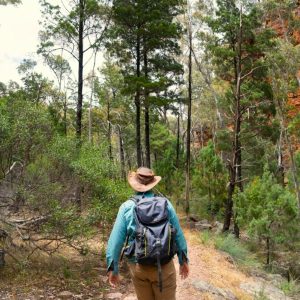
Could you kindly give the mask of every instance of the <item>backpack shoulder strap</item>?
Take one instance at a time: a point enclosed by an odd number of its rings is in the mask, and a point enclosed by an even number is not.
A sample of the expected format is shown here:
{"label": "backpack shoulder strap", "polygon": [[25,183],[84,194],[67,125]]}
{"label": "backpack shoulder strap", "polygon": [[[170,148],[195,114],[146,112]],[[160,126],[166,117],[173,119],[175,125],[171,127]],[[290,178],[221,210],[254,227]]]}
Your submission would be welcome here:
{"label": "backpack shoulder strap", "polygon": [[135,195],[131,196],[128,200],[130,200],[134,202],[136,206],[138,204],[140,200],[144,198],[144,194],[142,195]]}

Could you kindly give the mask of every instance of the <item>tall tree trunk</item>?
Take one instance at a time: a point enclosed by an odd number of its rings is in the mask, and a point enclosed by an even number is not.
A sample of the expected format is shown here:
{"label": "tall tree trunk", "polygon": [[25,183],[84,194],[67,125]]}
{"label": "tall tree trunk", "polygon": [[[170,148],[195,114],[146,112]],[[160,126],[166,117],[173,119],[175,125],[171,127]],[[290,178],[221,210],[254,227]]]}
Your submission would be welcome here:
{"label": "tall tree trunk", "polygon": [[96,63],[97,53],[98,52],[95,52],[94,57],[92,73],[91,86],[91,91],[89,105],[88,123],[88,139],[91,144],[93,141],[92,123],[92,111],[93,101],[94,91],[95,71],[94,73]]}
{"label": "tall tree trunk", "polygon": [[126,181],[125,164],[125,159],[124,148],[124,144],[122,135],[121,126],[118,125],[119,141],[119,151],[120,155],[121,171],[121,177]]}
{"label": "tall tree trunk", "polygon": [[67,95],[65,92],[64,96],[63,109],[63,119],[64,133],[66,137],[67,135]]}
{"label": "tall tree trunk", "polygon": [[284,133],[283,132],[283,128],[281,128],[280,133],[280,135],[277,148],[278,148],[277,153],[278,156],[277,161],[277,172],[279,180],[279,181],[284,188],[285,186],[285,171],[283,161],[283,155],[282,146],[283,142],[282,141],[282,137]]}
{"label": "tall tree trunk", "polygon": [[[138,167],[142,166],[142,160],[141,141],[141,137],[140,116],[141,112],[140,93],[140,84],[138,83],[137,82],[135,99],[136,113],[136,147],[137,163]],[[140,69],[141,59],[140,46],[141,40],[139,34],[137,35],[136,46],[136,75],[138,79],[140,76]]]}
{"label": "tall tree trunk", "polygon": [[271,255],[269,254],[271,254],[270,239],[268,236],[266,240],[266,245],[267,259],[266,263],[268,267],[270,264],[270,259]]}
{"label": "tall tree trunk", "polygon": [[[188,70],[188,109],[187,128],[186,149],[186,178],[185,205],[185,210],[187,217],[189,217],[190,209],[190,159],[191,137],[191,119],[192,97],[192,32],[190,26],[189,28],[188,36],[189,40],[189,49]],[[188,25],[191,26],[191,24]]]}
{"label": "tall tree trunk", "polygon": [[[239,229],[238,225],[236,221],[238,215],[233,215],[233,195],[236,185],[239,187],[240,191],[243,191],[242,178],[242,162],[241,143],[240,138],[242,117],[241,106],[241,94],[242,62],[241,64],[242,56],[242,51],[241,47],[242,43],[242,6],[240,9],[240,19],[238,36],[237,49],[236,48],[237,54],[234,59],[235,81],[235,92],[234,99],[235,103],[234,126],[234,140],[233,144],[231,166],[229,166],[230,174],[230,181],[228,189],[228,194],[225,212],[225,215],[223,227],[223,231],[229,231],[232,215],[234,220],[234,232],[236,237],[239,238]],[[235,50],[235,44],[232,45],[234,52]]]}
{"label": "tall tree trunk", "polygon": [[83,91],[83,58],[84,52],[83,47],[83,39],[84,17],[84,0],[80,0],[79,5],[79,24],[78,45],[78,88],[77,103],[76,124],[76,135],[79,142],[81,141],[82,121],[82,113]]}
{"label": "tall tree trunk", "polygon": [[111,134],[112,130],[111,121],[111,116],[110,114],[111,106],[109,94],[107,92],[107,115],[108,131],[107,133],[108,149],[109,158],[112,162],[113,157],[112,156],[112,149]]}
{"label": "tall tree trunk", "polygon": [[5,265],[5,253],[4,249],[0,248],[0,269],[4,267]]}
{"label": "tall tree trunk", "polygon": [[[78,90],[77,101],[76,124],[76,128],[77,146],[79,151],[81,144],[82,122],[82,114],[83,92],[83,61],[84,49],[83,41],[84,19],[84,0],[79,0],[79,23],[78,46]],[[80,212],[82,208],[81,198],[81,194],[82,188],[80,183],[78,183],[76,188],[75,195],[75,201],[77,205],[78,212]]]}
{"label": "tall tree trunk", "polygon": [[[145,159],[146,167],[151,168],[151,158],[150,141],[150,125],[149,108],[149,103],[145,104],[145,157],[146,155]],[[148,100],[147,101],[148,103]]]}
{"label": "tall tree trunk", "polygon": [[177,135],[176,152],[176,166],[178,170],[179,168],[179,163],[180,147],[180,112],[178,112],[177,119]]}
{"label": "tall tree trunk", "polygon": [[[150,140],[150,130],[149,105],[148,90],[145,86],[144,91],[144,102],[145,116],[144,114],[145,122],[145,161],[146,167],[151,168],[151,159]],[[147,51],[146,42],[144,38],[144,47],[143,51],[144,65],[144,75],[147,82],[148,76],[148,64]]]}

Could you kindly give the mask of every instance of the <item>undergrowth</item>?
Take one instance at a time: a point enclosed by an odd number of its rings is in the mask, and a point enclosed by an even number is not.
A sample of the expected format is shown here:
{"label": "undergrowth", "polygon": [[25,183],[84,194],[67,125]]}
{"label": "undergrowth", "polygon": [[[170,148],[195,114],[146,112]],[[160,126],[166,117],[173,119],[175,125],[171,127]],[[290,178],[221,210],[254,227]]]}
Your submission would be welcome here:
{"label": "undergrowth", "polygon": [[300,284],[298,279],[291,278],[288,282],[288,279],[281,283],[280,288],[284,293],[284,294],[288,296],[292,296],[299,295],[300,293]]}
{"label": "undergrowth", "polygon": [[217,249],[226,253],[230,255],[231,258],[237,263],[242,266],[256,267],[260,267],[259,263],[256,259],[254,254],[250,251],[249,251],[247,247],[244,243],[237,239],[231,234],[222,234],[218,235],[213,233],[209,231],[204,231],[200,233],[200,240],[202,244],[207,245],[212,245]]}

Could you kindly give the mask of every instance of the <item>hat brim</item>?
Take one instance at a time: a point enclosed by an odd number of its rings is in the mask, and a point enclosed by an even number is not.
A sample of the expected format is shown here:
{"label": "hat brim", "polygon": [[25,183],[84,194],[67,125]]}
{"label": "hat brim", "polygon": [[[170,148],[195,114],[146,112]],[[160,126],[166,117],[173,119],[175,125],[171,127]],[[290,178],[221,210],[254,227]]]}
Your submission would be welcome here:
{"label": "hat brim", "polygon": [[162,178],[160,177],[162,176],[154,176],[154,181],[149,184],[145,185],[140,183],[136,180],[136,172],[130,172],[128,176],[128,182],[131,187],[136,191],[139,192],[145,192],[150,190],[158,184]]}

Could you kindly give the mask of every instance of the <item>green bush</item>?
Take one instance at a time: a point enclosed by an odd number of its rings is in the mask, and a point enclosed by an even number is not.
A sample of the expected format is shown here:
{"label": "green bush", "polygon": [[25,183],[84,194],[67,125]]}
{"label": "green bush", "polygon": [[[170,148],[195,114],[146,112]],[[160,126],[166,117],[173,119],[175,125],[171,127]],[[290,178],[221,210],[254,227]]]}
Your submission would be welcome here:
{"label": "green bush", "polygon": [[281,290],[288,296],[292,296],[299,295],[300,291],[300,285],[298,280],[292,278],[288,281],[289,280],[285,280],[280,286]]}
{"label": "green bush", "polygon": [[251,256],[251,253],[242,245],[240,241],[235,238],[232,234],[227,234],[229,235],[220,235],[215,238],[215,247],[218,249],[227,253],[236,261],[240,263],[246,262]]}
{"label": "green bush", "polygon": [[243,193],[239,193],[235,195],[235,207],[238,216],[237,220],[240,225],[245,227],[252,238],[262,240],[266,248],[267,262],[270,263],[271,255],[274,250],[275,245],[289,246],[299,238],[299,230],[298,223],[299,219],[298,214],[297,201],[295,196],[292,192],[278,184],[272,174],[267,169],[261,178],[257,177],[248,185]]}
{"label": "green bush", "polygon": [[[61,243],[75,245],[82,255],[89,251],[84,242],[99,232],[99,226],[103,230],[113,222],[121,203],[128,199],[132,192],[124,181],[120,177],[120,171],[116,164],[108,159],[106,148],[85,143],[79,148],[76,139],[58,136],[49,142],[44,151],[39,154],[34,160],[25,167],[24,178],[18,192],[24,201],[26,208],[33,212],[36,218],[42,218],[39,224],[30,228],[34,233],[38,233],[43,239],[58,239]],[[76,189],[80,185],[81,195],[81,214],[75,198]]]}
{"label": "green bush", "polygon": [[228,180],[226,171],[222,161],[215,151],[213,143],[210,141],[207,146],[203,147],[200,151],[193,165],[192,182],[192,201],[191,205],[192,211],[199,214],[203,218],[212,218],[223,213],[224,202],[226,198],[226,185]]}

